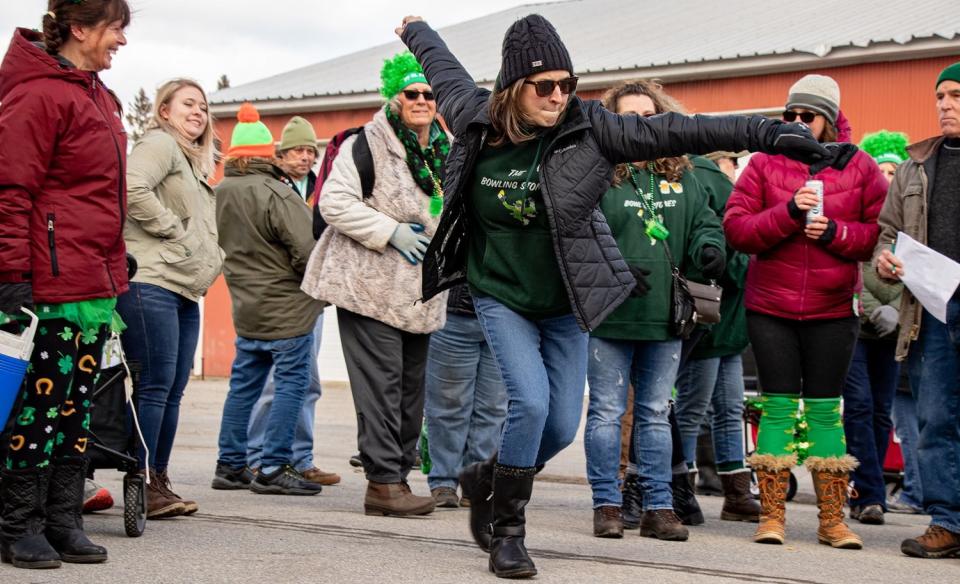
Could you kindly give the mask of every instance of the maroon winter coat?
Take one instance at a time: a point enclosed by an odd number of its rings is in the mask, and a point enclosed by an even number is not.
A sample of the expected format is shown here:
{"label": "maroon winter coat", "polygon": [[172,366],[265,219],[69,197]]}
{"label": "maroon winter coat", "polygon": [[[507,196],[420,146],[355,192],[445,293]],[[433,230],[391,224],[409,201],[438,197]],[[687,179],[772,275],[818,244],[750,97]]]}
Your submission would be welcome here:
{"label": "maroon winter coat", "polygon": [[[887,182],[873,159],[862,151],[858,151],[843,170],[828,168],[810,178],[808,166],[779,155],[755,154],[738,180],[726,208],[723,224],[728,244],[742,252],[752,254],[746,280],[745,303],[747,309],[778,317],[798,320],[839,318],[853,315],[853,296],[858,287],[858,261],[869,261],[879,233],[877,220],[887,192]],[[789,213],[787,204],[808,179],[822,180],[824,184],[824,216],[837,222],[835,238],[828,245],[808,238],[804,235],[805,217],[794,219]]]}
{"label": "maroon winter coat", "polygon": [[126,136],[116,98],[93,73],[65,66],[34,43],[42,41],[39,33],[18,28],[0,67],[0,282],[32,282],[34,301],[58,303],[116,296],[128,289],[123,228],[126,203],[125,169]]}

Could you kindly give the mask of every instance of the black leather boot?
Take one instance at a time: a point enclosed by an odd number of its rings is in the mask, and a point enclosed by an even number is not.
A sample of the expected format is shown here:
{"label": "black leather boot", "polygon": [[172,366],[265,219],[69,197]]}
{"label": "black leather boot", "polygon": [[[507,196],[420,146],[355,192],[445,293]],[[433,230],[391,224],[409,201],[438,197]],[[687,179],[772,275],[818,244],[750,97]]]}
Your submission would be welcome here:
{"label": "black leather boot", "polygon": [[464,496],[470,501],[469,522],[470,532],[478,546],[485,552],[489,552],[491,543],[491,525],[493,521],[493,504],[492,499],[494,467],[497,461],[496,453],[488,460],[472,464],[463,469],[459,476],[459,483]]}
{"label": "black leather boot", "polygon": [[59,553],[62,561],[70,563],[101,563],[107,561],[107,550],[89,540],[83,530],[82,512],[86,459],[70,457],[51,463],[50,483],[47,499],[47,518],[45,534],[52,547]]}
{"label": "black leather boot", "polygon": [[704,516],[694,494],[695,474],[695,472],[683,472],[673,474],[671,485],[673,493],[673,507],[676,514],[680,519],[683,525],[700,525],[704,523]]}
{"label": "black leather boot", "polygon": [[499,578],[528,578],[537,574],[537,570],[524,545],[525,531],[525,507],[530,500],[534,478],[537,471],[535,467],[522,468],[505,466],[497,464],[494,473],[493,498],[493,513],[494,517],[489,560],[489,569]]}
{"label": "black leather boot", "polygon": [[61,564],[60,557],[44,536],[45,506],[50,473],[50,469],[46,467],[21,470],[3,470],[0,497],[4,502],[3,516],[0,525],[0,559],[17,567],[34,569],[51,568],[59,568]]}
{"label": "black leather boot", "polygon": [[629,473],[625,476],[622,494],[622,513],[624,529],[630,530],[639,528],[642,514],[643,501],[643,497],[638,475]]}

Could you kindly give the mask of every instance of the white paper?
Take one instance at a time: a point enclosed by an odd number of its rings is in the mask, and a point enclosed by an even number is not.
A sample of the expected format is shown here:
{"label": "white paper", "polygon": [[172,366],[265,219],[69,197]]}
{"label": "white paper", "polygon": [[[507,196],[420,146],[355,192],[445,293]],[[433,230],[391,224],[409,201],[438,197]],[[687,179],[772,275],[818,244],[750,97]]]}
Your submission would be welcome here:
{"label": "white paper", "polygon": [[947,304],[960,284],[960,264],[920,243],[903,232],[899,232],[895,246],[894,254],[902,263],[904,267],[900,279],[927,311],[941,322],[946,323]]}

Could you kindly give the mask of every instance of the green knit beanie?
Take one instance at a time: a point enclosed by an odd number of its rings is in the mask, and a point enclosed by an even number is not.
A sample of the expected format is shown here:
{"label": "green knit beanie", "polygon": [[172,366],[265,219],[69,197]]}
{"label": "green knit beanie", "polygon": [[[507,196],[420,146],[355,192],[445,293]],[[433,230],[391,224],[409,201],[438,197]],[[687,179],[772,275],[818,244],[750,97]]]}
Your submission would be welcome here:
{"label": "green knit beanie", "polygon": [[306,146],[312,147],[316,153],[317,149],[317,137],[311,124],[305,119],[299,116],[295,116],[283,127],[279,149],[282,152],[295,148]]}
{"label": "green knit beanie", "polygon": [[387,99],[391,99],[408,86],[414,83],[428,83],[421,66],[411,52],[402,52],[385,61],[380,73],[382,85],[380,94]]}
{"label": "green knit beanie", "polygon": [[225,155],[230,158],[249,157],[271,158],[275,156],[274,140],[270,131],[260,119],[259,113],[251,103],[246,102],[241,105],[237,115],[238,122],[232,132],[230,147]]}
{"label": "green knit beanie", "polygon": [[960,61],[945,68],[940,74],[937,80],[935,87],[939,87],[942,82],[946,80],[954,81],[960,83]]}

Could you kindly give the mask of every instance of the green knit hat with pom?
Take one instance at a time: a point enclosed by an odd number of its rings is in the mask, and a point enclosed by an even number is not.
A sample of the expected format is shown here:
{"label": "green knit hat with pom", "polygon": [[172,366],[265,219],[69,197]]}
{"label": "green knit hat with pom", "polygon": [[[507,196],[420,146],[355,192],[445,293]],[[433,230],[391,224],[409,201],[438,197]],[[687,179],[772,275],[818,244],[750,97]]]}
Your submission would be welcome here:
{"label": "green knit hat with pom", "polygon": [[887,163],[900,164],[907,160],[908,156],[906,147],[909,143],[907,135],[901,132],[882,130],[877,132],[865,135],[861,141],[860,148],[873,157],[878,164]]}
{"label": "green knit hat with pom", "polygon": [[238,122],[232,131],[231,142],[226,156],[231,158],[250,157],[272,158],[275,154],[274,140],[270,131],[260,119],[259,113],[251,103],[246,102],[241,105],[237,115]]}
{"label": "green knit hat with pom", "polygon": [[385,60],[380,74],[382,86],[380,92],[383,97],[389,100],[405,88],[414,83],[428,83],[422,68],[412,53],[408,52],[402,52],[389,59]]}

